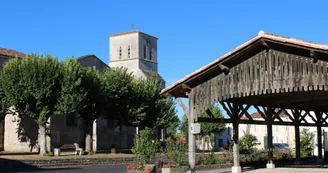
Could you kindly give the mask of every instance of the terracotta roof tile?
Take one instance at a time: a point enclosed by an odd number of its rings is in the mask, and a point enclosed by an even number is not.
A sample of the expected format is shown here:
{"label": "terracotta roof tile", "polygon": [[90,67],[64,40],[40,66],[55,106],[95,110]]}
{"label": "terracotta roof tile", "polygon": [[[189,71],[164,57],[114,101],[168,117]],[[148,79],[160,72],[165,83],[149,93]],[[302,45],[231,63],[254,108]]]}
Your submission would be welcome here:
{"label": "terracotta roof tile", "polygon": [[0,46],[0,55],[11,57],[17,57],[22,58],[26,56],[26,55],[20,52],[13,50],[5,48],[1,48]]}
{"label": "terracotta roof tile", "polygon": [[328,51],[328,45],[311,42],[297,39],[293,38],[285,37],[273,34],[267,33],[263,31],[260,31],[257,36],[254,37],[227,53],[208,64],[193,72],[164,89],[163,89],[161,93],[165,93],[170,90],[190,79],[194,77],[198,74],[204,71],[215,64],[216,64],[229,57],[244,48],[248,46],[262,38],[266,39],[283,43],[286,43],[298,46],[301,46],[314,49],[318,49],[326,51]]}

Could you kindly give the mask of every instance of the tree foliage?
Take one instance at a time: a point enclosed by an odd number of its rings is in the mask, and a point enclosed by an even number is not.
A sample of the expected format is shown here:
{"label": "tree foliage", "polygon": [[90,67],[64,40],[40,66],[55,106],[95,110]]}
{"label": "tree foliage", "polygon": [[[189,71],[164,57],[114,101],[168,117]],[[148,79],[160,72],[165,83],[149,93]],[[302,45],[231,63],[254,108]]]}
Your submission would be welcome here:
{"label": "tree foliage", "polygon": [[154,128],[165,128],[170,126],[172,122],[177,122],[178,118],[176,114],[175,106],[175,102],[173,98],[162,95],[160,93],[162,89],[162,81],[155,78],[143,79],[136,79],[133,86],[133,99],[138,101],[131,110],[134,114],[135,119],[133,123],[134,125],[139,126]]}
{"label": "tree foliage", "polygon": [[[216,133],[221,134],[226,129],[225,124],[221,123],[206,123],[202,122],[201,125],[201,131],[199,135],[202,136],[204,136],[214,134]],[[211,116],[214,118],[223,118],[222,112],[221,111],[218,106],[214,105],[209,108],[209,109],[212,114]],[[200,116],[203,117],[208,117],[209,115],[205,112]]]}
{"label": "tree foliage", "polygon": [[250,133],[250,126],[248,125],[247,124],[246,131],[242,131],[244,132],[244,134],[239,140],[239,150],[242,151],[253,151],[257,145],[261,145],[260,144],[258,141],[257,137]]}
{"label": "tree foliage", "polygon": [[14,59],[10,59],[3,67],[1,75],[1,84],[8,102],[15,107],[16,110],[25,114],[34,119],[39,126],[41,147],[40,154],[44,154],[46,152],[45,133],[45,126],[50,116],[54,114],[55,111],[61,85],[59,84],[62,77],[58,60],[50,55],[41,55],[31,54],[21,60],[16,58]]}
{"label": "tree foliage", "polygon": [[100,116],[105,108],[104,103],[105,103],[101,86],[101,82],[100,73],[93,67],[85,67],[81,66],[77,60],[71,58],[67,58],[62,65],[62,70],[63,78],[61,81],[61,88],[60,97],[57,106],[58,112],[67,116],[73,116],[77,113],[84,120],[86,124],[86,151],[91,151],[91,146],[92,142],[91,138],[92,134],[93,121]]}
{"label": "tree foliage", "polygon": [[3,90],[1,84],[0,86],[0,123],[3,122],[6,115],[9,107],[11,105],[9,105],[7,100],[6,99],[5,94]]}
{"label": "tree foliage", "polygon": [[146,129],[140,131],[140,135],[136,135],[134,139],[134,145],[132,149],[132,151],[137,157],[137,162],[138,162],[143,165],[146,164],[150,163],[153,158],[155,158],[156,155],[160,148],[159,145],[158,141],[154,140],[152,134],[152,129],[148,128],[144,128]]}
{"label": "tree foliage", "polygon": [[133,115],[130,111],[137,100],[133,100],[133,92],[132,88],[133,78],[132,74],[128,72],[126,68],[119,67],[121,68],[110,68],[105,71],[102,76],[101,85],[104,94],[106,106],[106,118],[111,118],[118,121],[119,126],[126,125],[133,125],[134,119]]}
{"label": "tree foliage", "polygon": [[314,139],[315,135],[314,133],[309,131],[309,129],[304,128],[301,133],[300,144],[300,151],[301,157],[307,157],[312,155],[314,148]]}
{"label": "tree foliage", "polygon": [[81,110],[87,106],[83,103],[85,103],[87,99],[87,89],[85,86],[86,73],[86,69],[81,66],[79,62],[78,62],[74,59],[70,58],[66,58],[62,65],[62,70],[63,78],[61,81],[61,88],[59,102],[58,100],[57,107],[58,113],[70,116],[74,115],[77,112]]}

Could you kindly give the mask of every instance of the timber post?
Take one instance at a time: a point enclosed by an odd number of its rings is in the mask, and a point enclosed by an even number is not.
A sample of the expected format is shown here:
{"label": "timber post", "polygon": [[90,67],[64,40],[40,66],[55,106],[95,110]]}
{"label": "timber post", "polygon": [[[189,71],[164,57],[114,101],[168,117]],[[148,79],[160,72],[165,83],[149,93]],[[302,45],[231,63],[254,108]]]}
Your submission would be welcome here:
{"label": "timber post", "polygon": [[298,110],[292,110],[292,112],[294,117],[295,139],[295,144],[296,156],[294,164],[298,165],[299,163],[300,165],[300,111]]}
{"label": "timber post", "polygon": [[[275,168],[275,166],[273,162],[273,150],[272,131],[273,117],[274,111],[272,107],[267,107],[266,115],[267,117],[267,135],[268,157],[268,162],[266,166],[268,168]],[[264,106],[263,109],[265,109]]]}
{"label": "timber post", "polygon": [[322,127],[321,129],[322,125],[321,123],[322,121],[321,122],[322,117],[322,113],[318,111],[315,111],[315,114],[317,119],[316,124],[317,122],[317,141],[318,155],[317,159],[319,159],[316,161],[321,162],[323,158],[322,155]]}
{"label": "timber post", "polygon": [[195,117],[194,106],[194,91],[193,88],[189,94],[188,95],[189,107],[189,111],[188,128],[188,154],[189,166],[190,168],[189,173],[191,173],[195,172],[195,164],[196,160],[195,155],[195,135],[191,133],[191,124],[195,123],[194,122]]}
{"label": "timber post", "polygon": [[233,128],[233,160],[234,164],[232,168],[232,173],[241,173],[241,169],[239,157],[239,148],[238,144],[239,138],[239,122],[241,115],[244,112],[240,110],[244,109],[243,108],[242,105],[227,102],[226,104],[223,102],[219,103],[222,105],[225,110],[232,120]]}

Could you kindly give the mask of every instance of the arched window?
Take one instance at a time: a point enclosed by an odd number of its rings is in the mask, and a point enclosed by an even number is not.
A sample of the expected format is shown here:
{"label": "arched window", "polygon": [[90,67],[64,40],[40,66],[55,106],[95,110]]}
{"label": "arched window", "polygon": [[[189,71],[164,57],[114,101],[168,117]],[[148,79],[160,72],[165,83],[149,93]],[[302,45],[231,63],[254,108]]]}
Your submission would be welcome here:
{"label": "arched window", "polygon": [[130,46],[128,46],[128,58],[130,58]]}
{"label": "arched window", "polygon": [[120,45],[119,50],[119,59],[122,59],[122,49]]}

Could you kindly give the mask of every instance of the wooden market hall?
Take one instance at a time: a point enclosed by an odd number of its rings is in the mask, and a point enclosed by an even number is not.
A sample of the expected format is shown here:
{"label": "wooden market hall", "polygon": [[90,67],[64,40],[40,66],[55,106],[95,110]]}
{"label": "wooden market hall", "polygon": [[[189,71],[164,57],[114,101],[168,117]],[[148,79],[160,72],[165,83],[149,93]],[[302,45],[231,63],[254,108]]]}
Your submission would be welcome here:
{"label": "wooden market hall", "polygon": [[[231,172],[242,172],[239,161],[238,136],[238,124],[262,124],[267,126],[268,152],[268,161],[267,168],[274,168],[273,157],[272,125],[285,125],[294,126],[295,130],[296,156],[296,162],[300,160],[300,126],[314,126],[317,128],[318,144],[318,159],[322,160],[322,137],[321,127],[328,127],[328,49],[328,45],[319,44],[271,34],[260,31],[258,35],[212,62],[196,71],[190,74],[163,90],[162,93],[178,98],[188,98],[189,102],[189,125],[195,122],[224,122],[233,124],[233,139],[234,143],[233,148],[234,165]],[[216,119],[211,117],[211,113],[208,108],[215,103],[220,103],[230,118]],[[192,171],[195,166],[195,136],[189,131],[189,164]],[[254,107],[261,115],[264,121],[254,120],[248,112],[250,107]],[[290,121],[283,120],[280,116],[281,112],[285,114],[289,117]],[[208,117],[200,117],[202,112],[207,112]],[[305,121],[309,116],[313,121],[309,122]],[[241,118],[244,116],[248,118]]]}

